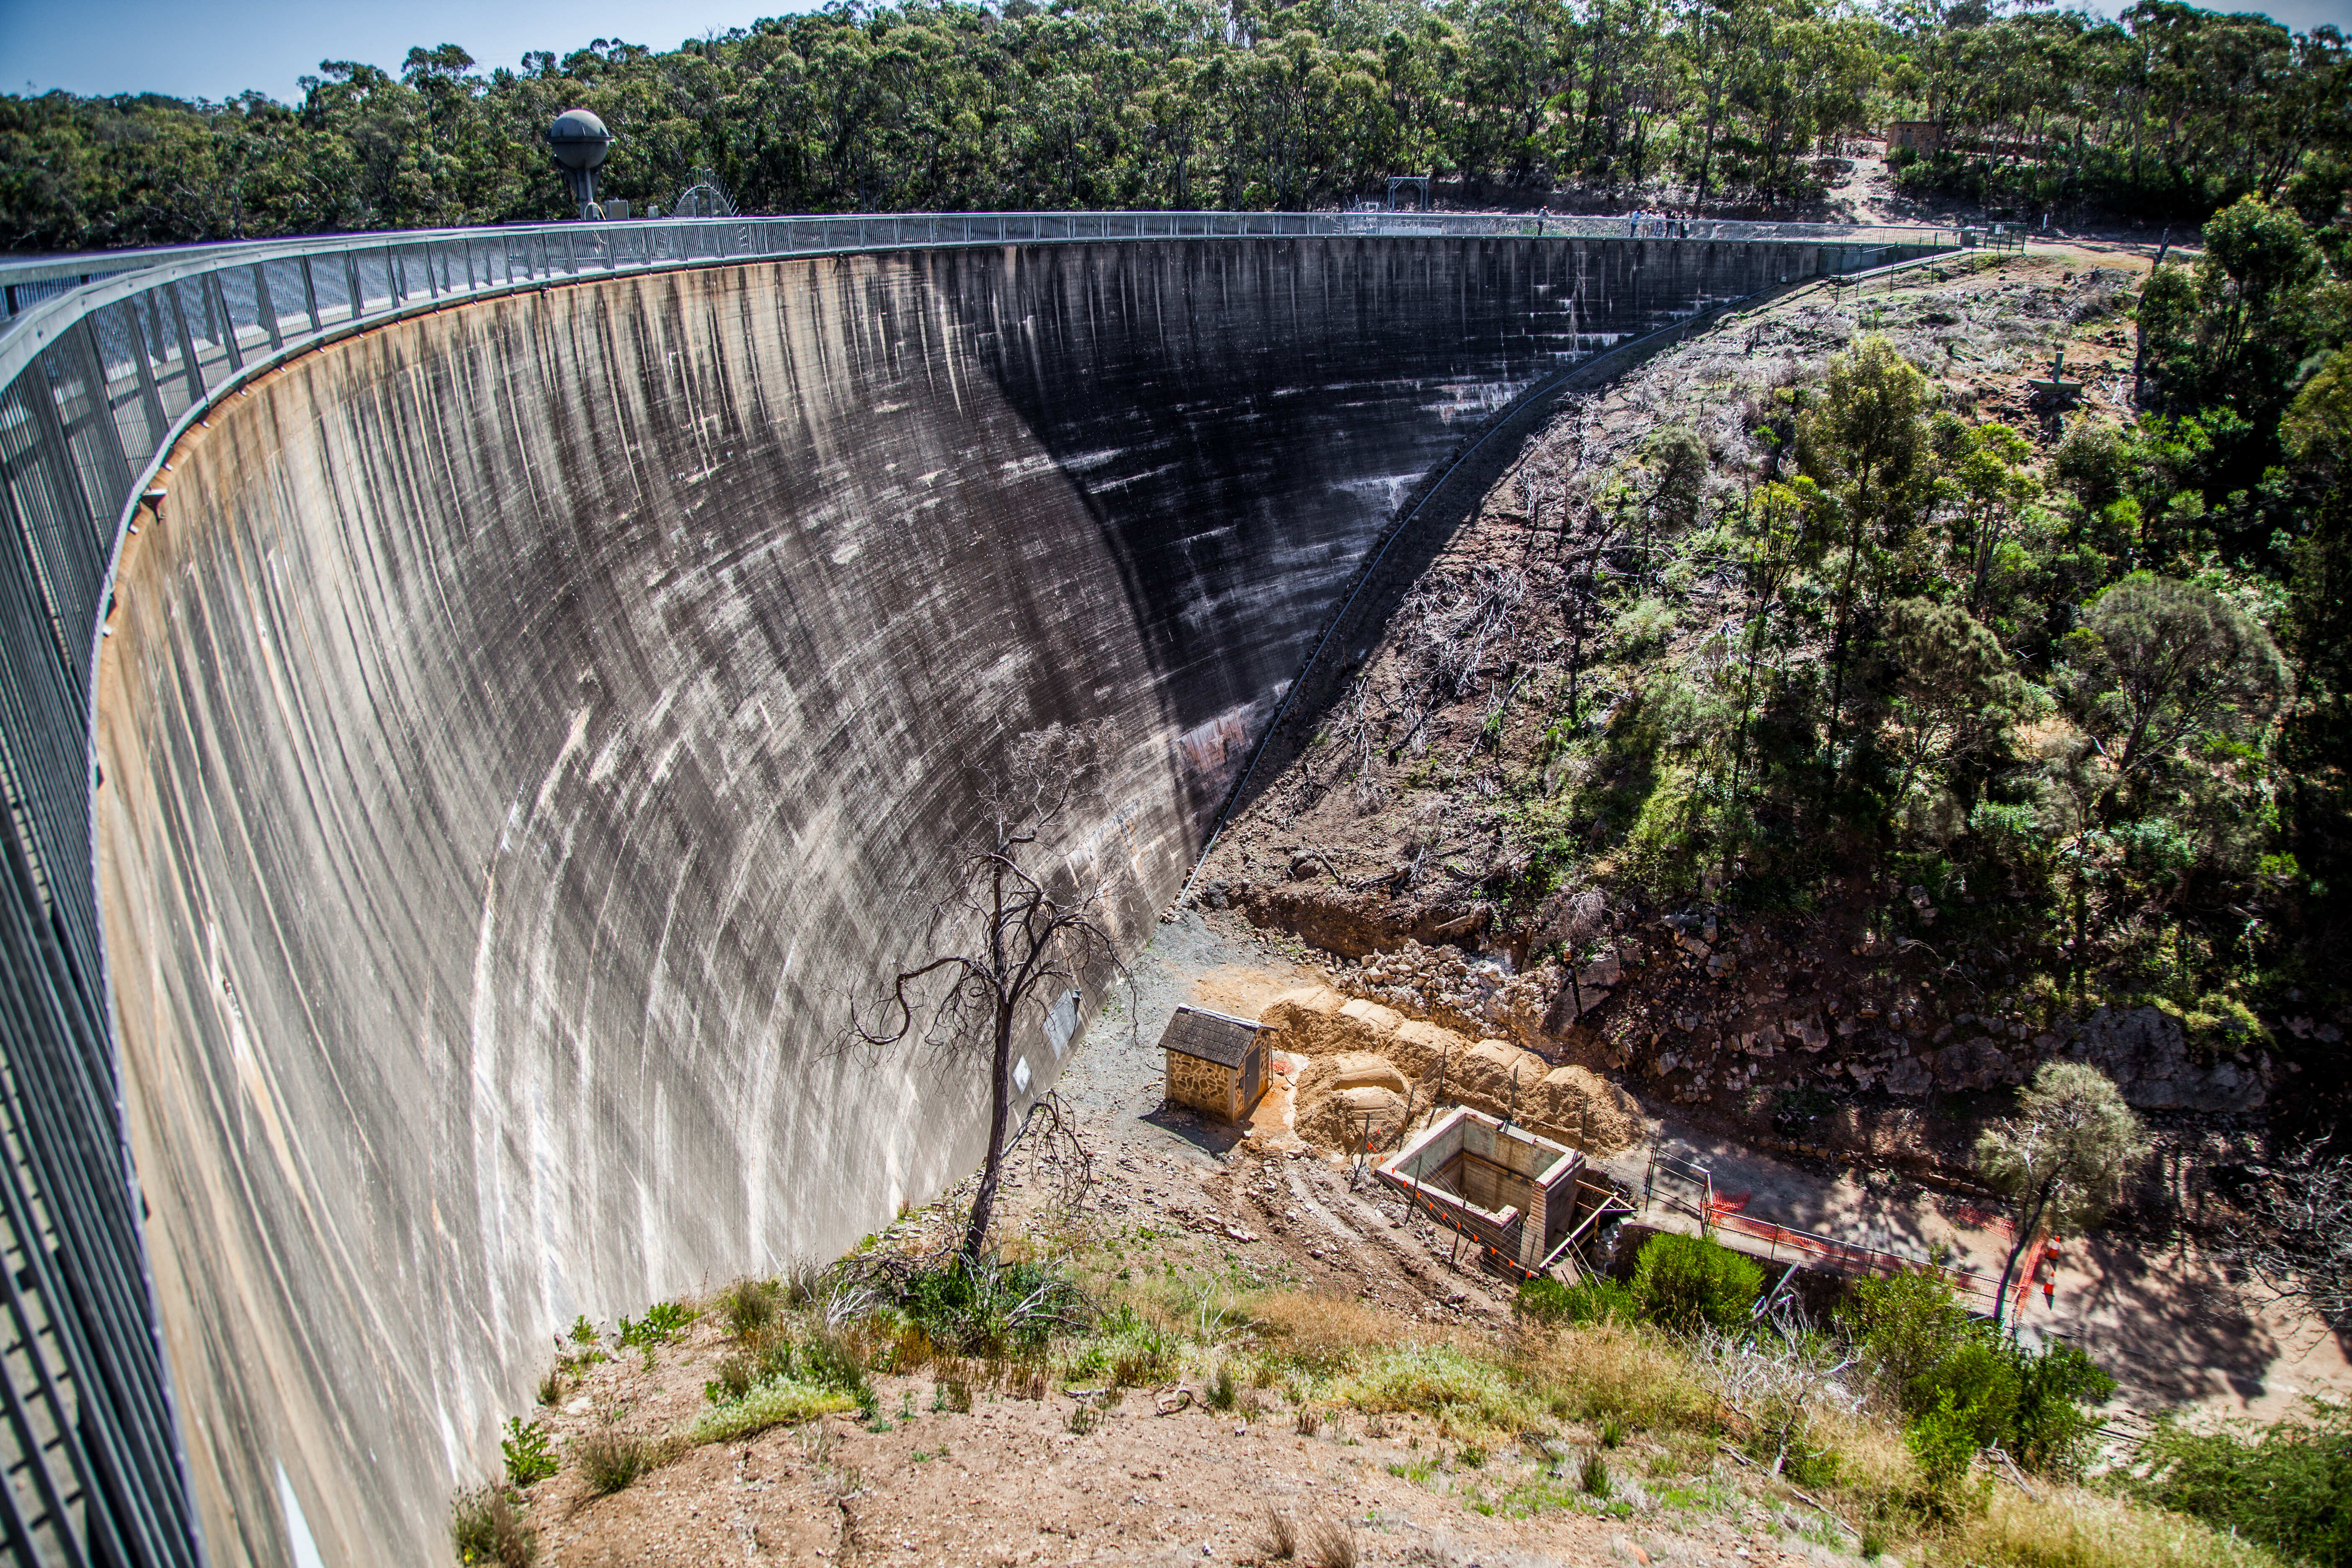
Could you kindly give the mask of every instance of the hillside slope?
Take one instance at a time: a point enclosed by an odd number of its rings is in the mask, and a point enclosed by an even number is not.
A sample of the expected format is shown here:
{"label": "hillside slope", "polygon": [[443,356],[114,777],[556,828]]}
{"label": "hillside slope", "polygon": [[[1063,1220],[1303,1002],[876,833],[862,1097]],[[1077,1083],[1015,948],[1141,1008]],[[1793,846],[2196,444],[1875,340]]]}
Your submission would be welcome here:
{"label": "hillside slope", "polygon": [[[1968,1107],[2059,1054],[2095,1060],[2146,1111],[2257,1112],[2300,1068],[2288,1046],[2341,1038],[2321,999],[2230,950],[2225,927],[2262,895],[2267,729],[2278,705],[2273,587],[2221,563],[2173,513],[2142,519],[2132,492],[2179,479],[2191,434],[2132,431],[2132,305],[2147,263],[2127,255],[2041,249],[1789,295],[1669,351],[1559,416],[1430,566],[1297,754],[1261,777],[1194,881],[1194,896],[1337,956],[1341,984],[1406,1012],[1595,1068],[1762,1140],[1952,1166],[1965,1151]],[[2246,700],[2145,773],[2123,772],[2083,607],[2148,569],[2253,626]],[[2031,387],[2062,345],[2082,396],[2063,408]]]}

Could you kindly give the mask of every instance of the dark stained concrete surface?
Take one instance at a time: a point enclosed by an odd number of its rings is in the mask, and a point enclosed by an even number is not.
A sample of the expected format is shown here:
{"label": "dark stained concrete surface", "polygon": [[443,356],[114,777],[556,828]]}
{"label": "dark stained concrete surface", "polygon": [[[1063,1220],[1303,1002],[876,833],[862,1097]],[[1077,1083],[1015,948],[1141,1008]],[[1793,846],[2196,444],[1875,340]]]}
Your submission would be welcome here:
{"label": "dark stained concrete surface", "polygon": [[[399,323],[300,359],[222,406],[174,454],[164,511],[126,546],[100,681],[100,861],[127,1101],[184,1436],[215,1563],[441,1563],[451,1489],[496,1473],[498,1421],[525,1410],[559,1328],[841,1247],[970,1167],[980,1145],[980,1086],[943,1084],[916,1055],[877,1062],[826,1051],[845,1006],[908,952],[945,845],[969,822],[974,777],[1014,734],[1058,720],[1110,721],[1114,765],[1058,852],[1112,878],[1122,939],[1136,948],[1181,879],[1234,773],[1403,491],[1535,378],[1622,338],[1817,267],[1812,249],[1654,242],[1357,239],[1200,241],[911,253],[690,271],[551,288]],[[1038,1088],[1057,1066],[1041,1036],[1027,1047]]]}

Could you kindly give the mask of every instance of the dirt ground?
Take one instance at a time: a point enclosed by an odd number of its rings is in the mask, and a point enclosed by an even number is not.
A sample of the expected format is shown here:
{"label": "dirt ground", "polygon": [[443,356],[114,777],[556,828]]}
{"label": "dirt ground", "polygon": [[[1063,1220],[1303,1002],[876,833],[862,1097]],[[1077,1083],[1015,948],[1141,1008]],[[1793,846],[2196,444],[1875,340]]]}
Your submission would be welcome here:
{"label": "dirt ground", "polygon": [[[1557,1486],[1564,1447],[1465,1458],[1423,1416],[1335,1419],[1308,1436],[1270,1394],[1246,1394],[1238,1411],[1217,1415],[1197,1400],[1131,1390],[1087,1433],[1071,1430],[1076,1400],[1049,1386],[975,1391],[969,1411],[950,1409],[940,1384],[922,1377],[877,1377],[880,1419],[843,1414],[744,1441],[697,1447],[615,1496],[592,1498],[573,1466],[532,1489],[543,1563],[554,1565],[908,1563],[973,1564],[1271,1561],[1268,1508],[1294,1517],[1303,1532],[1344,1527],[1365,1564],[1853,1563],[1771,1510],[1702,1486],[1662,1519],[1611,1521],[1527,1501]],[[1449,1240],[1336,1160],[1307,1149],[1285,1125],[1287,1094],[1278,1080],[1244,1133],[1161,1105],[1158,1037],[1180,1002],[1250,1016],[1280,992],[1313,976],[1239,922],[1187,913],[1166,924],[1136,968],[1135,1001],[1097,1017],[1058,1088],[1079,1119],[1103,1179],[1089,1205],[1089,1223],[1127,1249],[1135,1266],[1349,1297],[1410,1324],[1498,1331],[1509,1321],[1509,1283],[1450,1256]],[[559,1450],[611,1418],[631,1430],[665,1431],[691,1418],[727,1342],[708,1316],[677,1344],[595,1365],[540,1417]],[[951,1204],[910,1215],[880,1238],[885,1245],[944,1245]],[[1016,1230],[1027,1190],[1016,1183],[1007,1196]]]}
{"label": "dirt ground", "polygon": [[[1077,1400],[1049,1384],[978,1390],[961,1412],[929,1376],[877,1377],[880,1415],[869,1424],[853,1413],[689,1451],[615,1496],[591,1498],[572,1466],[532,1491],[545,1563],[561,1568],[725,1563],[1015,1564],[1273,1561],[1269,1508],[1309,1530],[1344,1528],[1364,1564],[1787,1564],[1851,1568],[1851,1542],[1720,1477],[1652,1483],[1652,1507],[1622,1521],[1555,1506],[1566,1443],[1469,1461],[1421,1416],[1333,1419],[1309,1436],[1272,1395],[1245,1394],[1240,1410],[1218,1415],[1179,1392],[1129,1391],[1087,1431],[1072,1430]],[[1135,1000],[1097,1018],[1058,1088],[1078,1117],[1101,1176],[1088,1222],[1124,1249],[1133,1268],[1350,1297],[1411,1332],[1499,1331],[1509,1323],[1509,1283],[1450,1255],[1450,1237],[1417,1221],[1341,1160],[1306,1148],[1286,1126],[1286,1092],[1279,1079],[1244,1132],[1161,1105],[1158,1037],[1180,1002],[1251,1016],[1282,991],[1318,976],[1286,937],[1255,931],[1238,916],[1186,910],[1166,923],[1136,967]],[[2191,1251],[2152,1259],[2095,1239],[2061,1274],[2055,1315],[2033,1301],[2027,1326],[2076,1336],[2128,1384],[2111,1418],[2119,1436],[2143,1431],[2147,1411],[2200,1400],[2219,1411],[2274,1415],[2302,1392],[2352,1391],[2335,1338],[2286,1324],[2251,1325],[2216,1293],[2218,1277]],[[1999,1239],[1987,1216],[1945,1194],[1753,1154],[1668,1119],[1654,1123],[1659,1147],[1709,1162],[1727,1198],[1856,1240],[1951,1248],[1981,1260]],[[594,1366],[541,1416],[560,1448],[611,1418],[634,1430],[667,1431],[693,1416],[726,1343],[708,1317],[677,1344]],[[944,1246],[951,1233],[951,1202],[910,1215],[879,1238],[885,1245]],[[1609,1163],[1638,1189],[1647,1147]],[[1016,1228],[1029,1189],[1016,1184],[1007,1197]],[[1628,1455],[1628,1479],[1638,1489],[1643,1458]]]}

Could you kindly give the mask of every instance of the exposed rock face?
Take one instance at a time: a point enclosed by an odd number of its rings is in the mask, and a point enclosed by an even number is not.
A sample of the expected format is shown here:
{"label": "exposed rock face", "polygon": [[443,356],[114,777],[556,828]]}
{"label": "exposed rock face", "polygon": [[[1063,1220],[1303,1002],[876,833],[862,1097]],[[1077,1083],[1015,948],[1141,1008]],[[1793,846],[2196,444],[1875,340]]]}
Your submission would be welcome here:
{"label": "exposed rock face", "polygon": [[2128,1104],[2146,1110],[2199,1109],[2206,1110],[2249,1111],[2264,1105],[2272,1069],[2267,1055],[2248,1063],[2223,1058],[2203,1067],[2192,1058],[2179,1024],[2156,1007],[2145,1006],[2125,1013],[2098,1008],[2066,1045],[2063,1053],[2069,1059],[2089,1062],[2114,1079]]}
{"label": "exposed rock face", "polygon": [[2205,1065],[2195,1060],[2179,1022],[2152,1005],[2124,1011],[2103,1007],[2063,1036],[2048,1032],[2005,1043],[1985,1033],[1855,1072],[1858,1079],[1874,1074],[1887,1093],[1913,1098],[1930,1091],[1982,1090],[2025,1082],[2042,1061],[2057,1058],[2091,1063],[2115,1080],[2126,1101],[2138,1109],[2242,1112],[2260,1109],[2265,1102],[2273,1068],[2266,1055],[2249,1061],[2222,1058]]}

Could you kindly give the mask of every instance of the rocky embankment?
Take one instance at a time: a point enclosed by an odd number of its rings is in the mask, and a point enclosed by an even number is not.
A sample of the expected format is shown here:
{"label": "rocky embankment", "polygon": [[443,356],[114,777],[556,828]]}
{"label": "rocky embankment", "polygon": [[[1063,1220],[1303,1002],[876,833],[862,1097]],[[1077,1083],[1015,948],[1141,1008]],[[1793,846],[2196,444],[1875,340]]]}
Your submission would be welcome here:
{"label": "rocky embankment", "polygon": [[[1811,295],[1750,313],[1661,355],[1605,390],[1571,402],[1423,572],[1328,706],[1274,745],[1275,764],[1204,864],[1194,899],[1305,942],[1349,1005],[1280,1023],[1286,1036],[1362,1036],[1301,1053],[1335,1060],[1302,1082],[1363,1113],[1383,1114],[1433,1088],[1433,1062],[1449,1063],[1448,1095],[1503,1111],[1516,1082],[1550,1128],[1572,1134],[1544,1100],[1562,1071],[1769,1144],[1958,1170],[1973,1116],[2053,1058],[2094,1062],[2143,1110],[2242,1116],[2275,1104],[2293,1070],[2247,1021],[2179,1016],[2157,1006],[2084,1001],[2051,942],[2028,951],[1993,931],[1994,889],[1925,888],[1863,860],[1787,912],[1744,909],[1710,870],[1667,905],[1626,871],[1621,828],[1563,812],[1601,735],[1634,698],[1637,666],[1669,655],[1693,671],[1707,668],[1707,641],[1748,614],[1736,574],[1694,557],[1672,597],[1596,619],[1593,582],[1626,556],[1627,522],[1672,482],[1655,435],[1680,428],[1704,450],[1758,463],[1785,397],[1865,324],[1941,373],[1949,403],[2026,421],[2024,380],[2070,332],[2076,361],[2115,346],[2104,321],[2126,274],[2053,256],[1910,284],[1862,303]],[[2085,412],[2125,420],[2123,380],[2092,380]],[[2329,1037],[2336,1026],[2296,1017],[2267,1026]],[[1580,1080],[1577,1106],[1605,1100]],[[1428,1030],[1464,1043],[1439,1051]]]}

